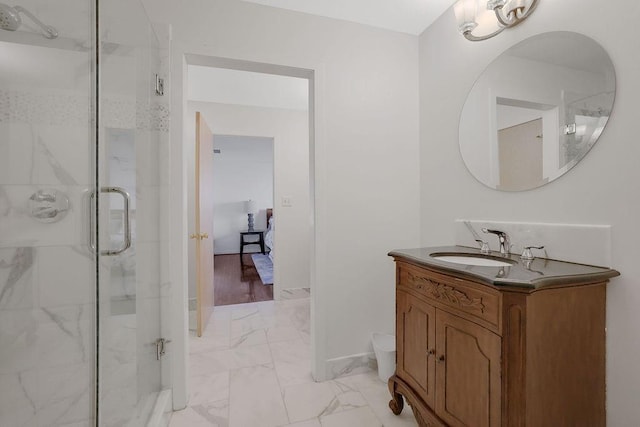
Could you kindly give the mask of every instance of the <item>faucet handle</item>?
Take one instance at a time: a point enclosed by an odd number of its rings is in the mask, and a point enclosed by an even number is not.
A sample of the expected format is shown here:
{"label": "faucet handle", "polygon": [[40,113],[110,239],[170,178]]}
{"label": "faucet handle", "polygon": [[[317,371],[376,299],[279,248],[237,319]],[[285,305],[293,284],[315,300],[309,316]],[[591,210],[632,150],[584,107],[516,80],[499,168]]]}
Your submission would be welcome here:
{"label": "faucet handle", "polygon": [[481,253],[486,254],[490,253],[490,248],[488,242],[478,239],[474,240],[479,243]]}
{"label": "faucet handle", "polygon": [[481,229],[484,233],[491,234],[495,234],[499,236],[506,236],[507,234],[506,232],[499,230],[483,228]]}
{"label": "faucet handle", "polygon": [[532,255],[531,249],[544,249],[544,246],[525,246],[524,249],[520,258],[524,260],[533,260],[534,258],[533,253]]}
{"label": "faucet handle", "polygon": [[511,245],[510,243],[510,239],[507,233],[503,231],[499,230],[492,229],[482,228],[482,231],[487,234],[493,234],[497,236],[500,244],[499,250],[501,255],[505,256],[510,254]]}

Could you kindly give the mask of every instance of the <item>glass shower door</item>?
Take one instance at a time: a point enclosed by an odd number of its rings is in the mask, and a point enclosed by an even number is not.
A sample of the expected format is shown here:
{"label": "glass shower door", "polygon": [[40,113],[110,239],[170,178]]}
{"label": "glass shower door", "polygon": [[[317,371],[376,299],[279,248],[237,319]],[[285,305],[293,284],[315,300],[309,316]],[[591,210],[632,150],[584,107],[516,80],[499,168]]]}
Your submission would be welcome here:
{"label": "glass shower door", "polygon": [[161,271],[161,257],[164,249],[162,236],[168,229],[161,226],[161,189],[169,169],[160,167],[168,144],[162,98],[156,91],[156,75],[159,71],[160,62],[158,42],[141,3],[119,0],[101,3],[100,104],[100,177],[102,193],[100,200],[101,249],[118,253],[100,257],[99,270],[100,300],[99,361],[100,394],[98,399],[101,426],[146,426],[162,386],[161,377],[162,356],[161,309],[163,275]]}
{"label": "glass shower door", "polygon": [[168,184],[168,134],[166,102],[155,94],[155,73],[159,73],[160,57],[157,40],[140,2],[120,0],[101,2],[98,23],[93,2],[63,3],[40,0],[17,0],[18,4],[58,31],[54,39],[26,16],[15,30],[0,19],[0,427],[117,426],[146,426],[163,383],[157,341],[161,335],[161,305],[168,297],[167,256],[164,189]]}
{"label": "glass shower door", "polygon": [[95,26],[91,3],[62,10],[57,2],[31,0],[16,2],[46,24],[54,26],[59,34],[57,38],[46,38],[41,28],[19,11],[22,21],[13,32],[6,29],[4,21],[0,30],[0,426],[40,426],[93,425],[95,417],[96,341],[96,257],[88,246],[88,195],[96,188],[95,169],[95,56],[92,30]]}

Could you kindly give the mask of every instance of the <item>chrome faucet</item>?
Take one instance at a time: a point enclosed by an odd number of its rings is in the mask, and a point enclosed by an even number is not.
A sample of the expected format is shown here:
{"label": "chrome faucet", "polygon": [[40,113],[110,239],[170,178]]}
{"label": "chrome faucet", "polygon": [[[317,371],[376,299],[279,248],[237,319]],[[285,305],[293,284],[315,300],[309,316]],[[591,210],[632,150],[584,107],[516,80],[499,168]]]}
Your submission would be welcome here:
{"label": "chrome faucet", "polygon": [[483,232],[497,235],[500,245],[499,250],[500,254],[505,256],[510,254],[510,248],[511,246],[509,237],[507,233],[499,230],[494,230],[485,228],[481,228]]}

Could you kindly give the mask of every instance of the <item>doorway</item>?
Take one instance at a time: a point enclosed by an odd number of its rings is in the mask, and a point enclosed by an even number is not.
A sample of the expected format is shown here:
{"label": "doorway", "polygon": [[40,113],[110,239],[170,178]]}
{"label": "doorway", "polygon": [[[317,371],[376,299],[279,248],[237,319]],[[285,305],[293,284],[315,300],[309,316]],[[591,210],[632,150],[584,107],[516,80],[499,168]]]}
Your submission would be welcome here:
{"label": "doorway", "polygon": [[[278,248],[273,257],[273,286],[274,299],[279,299],[280,293],[299,288],[308,289],[310,278],[310,238],[309,221],[311,205],[309,179],[309,79],[197,64],[188,66],[186,124],[196,112],[200,112],[209,124],[218,143],[225,144],[225,150],[214,154],[214,162],[227,158],[239,145],[230,145],[231,138],[241,145],[240,138],[251,138],[254,144],[252,153],[257,154],[255,143],[261,141],[264,147],[265,138],[272,141],[272,174],[258,171],[255,175],[239,160],[228,166],[237,170],[228,174],[234,182],[212,183],[211,190],[219,192],[213,197],[219,201],[214,219],[214,251],[216,255],[239,253],[241,249],[256,250],[255,246],[244,247],[240,242],[240,238],[247,241],[264,239],[264,235],[243,236],[241,231],[248,229],[246,205],[250,199],[257,203],[254,215],[257,228],[267,231],[266,210],[270,208],[276,223],[273,241]],[[189,299],[192,307],[195,286],[193,263],[189,263]],[[248,272],[244,264],[250,265],[254,257],[244,257],[236,272]],[[265,197],[264,184],[272,184],[272,194]],[[192,245],[190,245],[188,258],[192,260]],[[264,157],[256,163],[269,161]],[[251,178],[254,184],[247,184]]]}
{"label": "doorway", "polygon": [[[303,249],[308,251],[305,266],[308,272],[304,277],[304,281],[313,290],[317,274],[318,240],[316,228],[315,185],[316,152],[314,148],[315,138],[315,110],[317,81],[314,70],[224,58],[188,53],[176,46],[172,51],[172,84],[181,87],[172,98],[172,110],[176,116],[184,118],[171,126],[172,138],[177,144],[172,144],[170,154],[172,161],[171,175],[173,204],[169,213],[171,220],[171,257],[176,261],[172,266],[172,279],[185,284],[181,292],[176,294],[172,303],[173,311],[172,326],[180,334],[175,337],[174,346],[183,350],[174,354],[171,373],[174,382],[173,404],[174,408],[186,407],[188,391],[187,387],[188,343],[189,335],[185,333],[188,328],[187,304],[188,300],[187,284],[189,280],[188,268],[189,262],[188,251],[188,214],[189,172],[188,165],[192,163],[192,152],[189,145],[192,138],[188,113],[188,66],[193,65],[232,70],[246,70],[278,76],[296,77],[304,81],[308,97],[308,111],[303,113],[306,123],[303,143],[294,146],[303,150],[299,163],[308,168],[308,178],[302,181],[288,180],[304,191],[305,197],[298,194],[278,194],[276,178],[274,215],[286,215],[289,210],[278,207],[283,204],[298,206],[297,201],[302,199],[308,204],[307,216],[301,220],[301,225],[310,239]],[[311,325],[311,335],[309,339],[312,344],[311,369],[315,376],[324,377],[322,361],[326,359],[324,344],[320,336],[324,331],[315,320],[317,314],[312,314],[310,319]],[[312,313],[317,312],[320,302],[319,291],[311,291],[310,301]],[[257,133],[246,131],[226,131],[214,128],[215,133],[252,135]],[[278,299],[278,262],[276,258],[275,285],[275,294]],[[274,136],[277,145],[279,138],[272,132],[263,131],[256,134]],[[279,157],[276,152],[274,163],[277,172]],[[237,123],[243,123],[243,118],[236,115]],[[280,242],[283,238],[281,234],[275,238]]]}
{"label": "doorway", "polygon": [[214,174],[210,189],[213,195],[214,209],[213,217],[215,306],[221,306],[273,300],[273,255],[271,251],[275,217],[271,222],[272,227],[269,227],[269,220],[272,216],[274,197],[274,139],[269,137],[234,135],[214,135]]}

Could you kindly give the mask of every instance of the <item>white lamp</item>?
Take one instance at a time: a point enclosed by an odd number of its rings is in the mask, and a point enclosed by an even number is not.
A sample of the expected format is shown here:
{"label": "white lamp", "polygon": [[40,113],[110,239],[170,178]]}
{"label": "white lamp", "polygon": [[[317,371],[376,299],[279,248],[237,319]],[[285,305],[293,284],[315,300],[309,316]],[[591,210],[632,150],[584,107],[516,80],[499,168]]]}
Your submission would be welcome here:
{"label": "white lamp", "polygon": [[256,212],[257,208],[256,202],[250,199],[250,200],[246,201],[245,204],[245,210],[248,215],[248,231],[254,231],[254,213]]}
{"label": "white lamp", "polygon": [[506,28],[512,27],[520,23],[528,17],[533,11],[537,5],[538,0],[459,0],[453,5],[459,31],[469,40],[474,41],[479,41],[488,39],[500,33]]}

